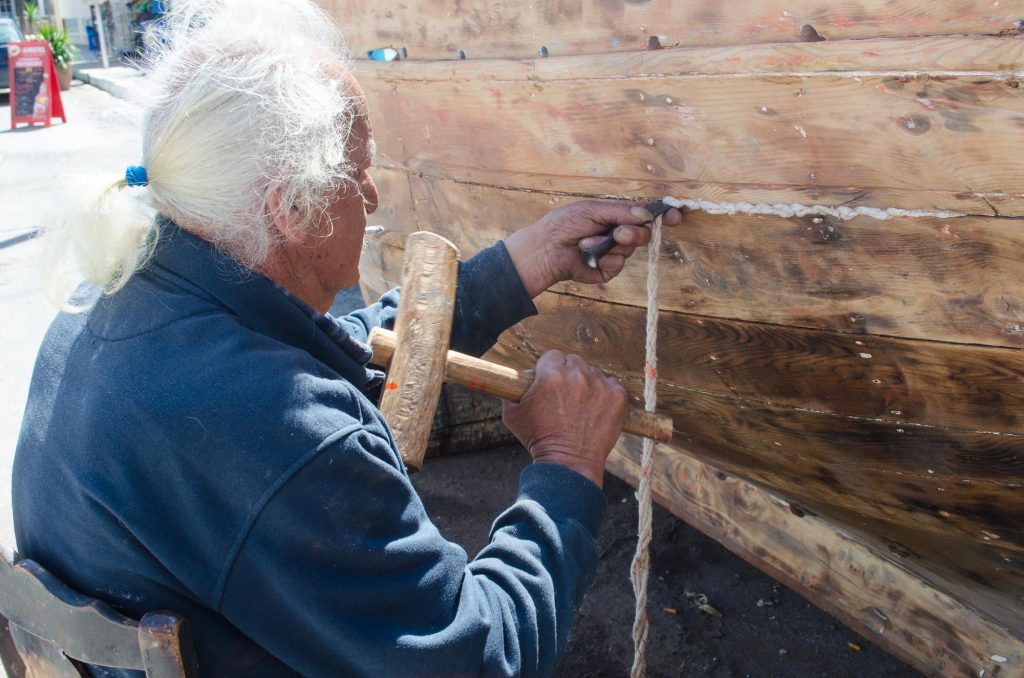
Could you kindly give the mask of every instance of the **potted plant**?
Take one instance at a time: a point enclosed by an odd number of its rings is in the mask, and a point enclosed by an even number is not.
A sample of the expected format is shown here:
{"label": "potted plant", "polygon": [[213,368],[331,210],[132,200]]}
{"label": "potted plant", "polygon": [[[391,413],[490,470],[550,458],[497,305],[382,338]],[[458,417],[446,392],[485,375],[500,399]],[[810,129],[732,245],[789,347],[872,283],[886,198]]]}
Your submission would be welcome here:
{"label": "potted plant", "polygon": [[72,62],[78,55],[78,50],[70,41],[68,32],[51,24],[47,24],[40,27],[40,34],[43,39],[49,42],[52,50],[61,91],[65,91],[70,88],[72,77]]}
{"label": "potted plant", "polygon": [[38,16],[38,2],[26,2],[23,7],[24,11],[24,17],[26,25],[24,32],[29,36],[33,35],[35,28],[35,23]]}

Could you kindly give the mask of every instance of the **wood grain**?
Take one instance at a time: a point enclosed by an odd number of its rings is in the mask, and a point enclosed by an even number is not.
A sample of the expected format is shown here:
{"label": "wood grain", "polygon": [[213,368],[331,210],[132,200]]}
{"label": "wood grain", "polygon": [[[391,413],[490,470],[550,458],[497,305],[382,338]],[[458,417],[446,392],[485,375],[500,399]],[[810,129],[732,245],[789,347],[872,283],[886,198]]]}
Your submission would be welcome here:
{"label": "wood grain", "polygon": [[[1024,594],[1024,529],[1017,518],[1024,509],[1024,436],[965,430],[877,418],[849,416],[752,400],[738,393],[710,392],[673,383],[673,378],[685,382],[686,357],[662,352],[659,411],[671,413],[678,435],[670,447],[689,450],[724,470],[772,489],[804,508],[868,535],[918,568],[927,568],[969,588],[972,600],[993,616],[1024,631],[1021,601]],[[641,377],[631,366],[629,349],[619,333],[606,349],[584,331],[574,333],[560,300],[541,299],[541,307],[553,311],[529,320],[505,334],[489,357],[522,370],[533,365],[541,351],[564,344],[621,378],[634,395],[640,391]],[[396,251],[385,245],[370,243],[363,284],[378,291],[390,288]],[[929,342],[904,343],[907,370],[942,370],[934,355],[921,366],[914,363],[914,350],[926,353],[934,348]],[[937,418],[942,408],[957,410],[956,398],[918,392]],[[819,391],[819,397],[843,401],[847,396]],[[819,368],[828,374],[831,358]],[[609,357],[608,351],[620,352],[618,360]],[[784,382],[764,388],[788,388]]]}
{"label": "wood grain", "polygon": [[528,80],[543,83],[562,81],[582,82],[606,79],[641,78],[653,80],[668,78],[701,78],[711,76],[731,76],[735,77],[795,74],[830,74],[860,77],[867,73],[892,76],[925,73],[952,75],[989,75],[1006,79],[1017,78],[1024,63],[1024,41],[1004,37],[953,36],[927,38],[891,38],[870,40],[758,44],[745,44],[722,47],[696,47],[646,51],[606,52],[581,56],[522,59],[497,58],[480,60],[438,61],[404,60],[387,63],[356,61],[357,73],[388,82],[484,81],[493,82]]}
{"label": "wood grain", "polygon": [[[729,320],[663,311],[659,322],[659,379],[683,389],[821,412],[900,423],[1024,435],[1024,351],[856,335]],[[601,368],[640,382],[643,371],[644,310],[637,307],[608,304],[575,295],[543,294],[535,300],[542,317],[524,321],[508,331],[502,340],[537,358],[548,348],[582,355]],[[374,268],[368,275],[395,279],[402,252],[380,243],[373,261],[365,260],[365,268]]]}
{"label": "wood grain", "polygon": [[139,622],[139,646],[145,667],[147,678],[199,678],[199,668],[190,626],[186,620],[170,613],[157,611],[146,614]]}
{"label": "wood grain", "polygon": [[9,620],[17,642],[33,636],[42,640],[43,645],[32,644],[39,649],[39,657],[46,657],[45,647],[54,646],[68,655],[86,663],[133,669],[143,669],[141,656],[138,650],[137,623],[118,613],[99,601],[81,595],[69,589],[34,561],[19,559],[16,554],[5,549],[0,558],[0,612]]}
{"label": "wood grain", "polygon": [[[659,304],[663,310],[856,334],[870,334],[1008,347],[1024,347],[1024,219],[977,217],[950,219],[900,218],[882,222],[864,217],[847,222],[821,218],[733,217],[691,212],[680,226],[665,229]],[[541,217],[548,210],[576,200],[562,196],[475,186],[381,169],[375,171],[381,195],[381,209],[373,218],[387,229],[377,240],[397,245],[410,229],[431,229],[452,238],[468,255]],[[646,270],[642,252],[632,260],[620,277],[603,286],[560,285],[559,291],[608,302],[644,307]]]}
{"label": "wood grain", "polygon": [[1018,0],[1005,0],[997,6],[989,0],[938,0],[930,3],[917,0],[872,0],[831,2],[826,0],[723,2],[704,0],[683,3],[661,0],[639,3],[617,0],[542,0],[530,3],[512,2],[438,4],[425,2],[378,4],[347,0],[320,0],[320,4],[336,19],[353,50],[361,57],[369,50],[387,46],[407,48],[409,59],[457,59],[459,49],[470,59],[485,57],[519,58],[536,56],[543,45],[549,54],[586,54],[643,49],[651,36],[658,36],[661,46],[797,42],[811,37],[804,25],[810,25],[819,36],[829,41],[910,35],[996,34],[1016,30],[1022,11]]}
{"label": "wood grain", "polygon": [[425,458],[462,454],[493,449],[517,443],[514,435],[505,427],[501,417],[501,405],[498,399],[463,389],[446,383],[442,388],[435,413]]}
{"label": "wood grain", "polygon": [[[903,423],[1024,435],[1024,351],[915,341],[868,336],[860,338],[845,334],[662,312],[659,325],[660,379],[689,390],[822,412]],[[543,315],[560,319],[558,323],[528,320],[509,331],[506,342],[522,345],[531,355],[545,347],[582,354],[602,368],[639,376],[643,373],[644,310],[602,303],[567,295],[543,295],[536,304]]]}
{"label": "wood grain", "polygon": [[966,210],[972,213],[1024,214],[1024,182],[1018,163],[1024,149],[1024,97],[1015,71],[960,74],[917,72],[890,73],[832,72],[731,74],[686,74],[544,81],[530,79],[448,81],[394,80],[388,64],[365,65],[358,74],[367,94],[382,165],[462,181],[515,188],[589,194],[673,195],[716,199],[736,193],[747,200],[837,204],[849,201],[883,207]]}
{"label": "wood grain", "polygon": [[[892,554],[867,547],[862,539],[766,491],[726,473],[679,449],[657,446],[651,487],[658,502],[681,518],[835,616],[856,631],[929,675],[956,675],[1018,675],[1024,672],[1024,641],[1020,629],[1010,631],[963,601],[971,599],[948,595],[947,586],[957,589],[959,584],[927,579],[906,568],[903,561],[894,562]],[[626,437],[617,446],[609,460],[609,471],[635,485],[638,476],[640,447],[637,439]],[[1005,664],[994,661],[993,655],[1006,658]]]}
{"label": "wood grain", "polygon": [[118,613],[105,604],[71,590],[36,562],[22,558],[6,547],[0,547],[0,608],[6,637],[0,647],[5,667],[12,669],[12,675],[76,677],[89,674],[75,662],[108,667],[143,670],[153,678],[193,678],[199,675],[191,633],[185,620],[169,612],[151,612],[137,622]]}
{"label": "wood grain", "polygon": [[458,249],[449,241],[433,233],[417,232],[407,238],[401,281],[403,292],[394,323],[397,342],[381,399],[380,410],[392,431],[396,445],[407,467],[413,472],[422,467],[433,418],[444,378],[444,357],[448,349],[452,325],[458,257]]}
{"label": "wood grain", "polygon": [[[532,375],[468,355],[449,350],[443,359],[445,381],[475,391],[518,403],[534,381]],[[670,418],[645,411],[640,405],[627,405],[623,425],[623,431],[665,442],[672,440],[672,423]],[[369,344],[373,352],[371,362],[385,367],[390,363],[398,345],[397,333],[381,328],[374,328],[369,335]]]}

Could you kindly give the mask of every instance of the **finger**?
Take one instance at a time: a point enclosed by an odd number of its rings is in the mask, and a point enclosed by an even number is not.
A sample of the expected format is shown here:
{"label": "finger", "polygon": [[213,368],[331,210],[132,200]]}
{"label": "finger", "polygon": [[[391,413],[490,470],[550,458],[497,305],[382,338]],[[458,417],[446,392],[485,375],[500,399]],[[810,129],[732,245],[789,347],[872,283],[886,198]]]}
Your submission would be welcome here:
{"label": "finger", "polygon": [[606,382],[611,389],[617,392],[621,392],[625,395],[625,388],[619,379],[613,376],[609,375],[605,375]]}
{"label": "finger", "polygon": [[585,361],[578,355],[574,354],[570,354],[565,357],[565,363],[567,367],[583,372],[587,371],[589,367]]}
{"label": "finger", "polygon": [[664,226],[675,226],[681,223],[683,219],[683,214],[681,210],[677,208],[673,208],[664,213],[662,222]]}
{"label": "finger", "polygon": [[582,250],[593,250],[606,241],[608,237],[607,233],[599,235],[583,238],[579,241],[577,246]]}
{"label": "finger", "polygon": [[556,371],[563,369],[565,365],[565,356],[562,352],[553,349],[544,353],[538,360],[536,368],[536,378],[538,380]]}
{"label": "finger", "polygon": [[650,229],[644,227],[629,225],[621,225],[614,230],[612,234],[617,244],[623,246],[631,248],[635,248],[649,243],[651,237],[651,233]]}
{"label": "finger", "polygon": [[620,254],[609,253],[602,258],[599,263],[599,271],[602,277],[602,282],[607,282],[619,274],[624,269],[626,257]]}
{"label": "finger", "polygon": [[520,407],[519,404],[509,400],[501,399],[501,414],[503,422],[509,423],[508,422],[515,418],[517,412]]}
{"label": "finger", "polygon": [[593,221],[607,225],[628,224],[640,224],[652,221],[654,217],[644,206],[626,201],[587,201],[585,205],[588,215]]}

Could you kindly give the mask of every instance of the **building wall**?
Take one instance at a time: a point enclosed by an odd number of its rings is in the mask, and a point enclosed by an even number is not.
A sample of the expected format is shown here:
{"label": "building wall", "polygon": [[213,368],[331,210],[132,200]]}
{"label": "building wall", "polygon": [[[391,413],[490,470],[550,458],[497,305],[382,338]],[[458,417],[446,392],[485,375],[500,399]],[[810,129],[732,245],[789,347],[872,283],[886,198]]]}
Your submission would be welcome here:
{"label": "building wall", "polygon": [[62,0],[61,5],[62,15],[64,20],[65,26],[68,31],[71,41],[77,45],[86,45],[88,42],[86,27],[91,21],[88,4],[83,0]]}

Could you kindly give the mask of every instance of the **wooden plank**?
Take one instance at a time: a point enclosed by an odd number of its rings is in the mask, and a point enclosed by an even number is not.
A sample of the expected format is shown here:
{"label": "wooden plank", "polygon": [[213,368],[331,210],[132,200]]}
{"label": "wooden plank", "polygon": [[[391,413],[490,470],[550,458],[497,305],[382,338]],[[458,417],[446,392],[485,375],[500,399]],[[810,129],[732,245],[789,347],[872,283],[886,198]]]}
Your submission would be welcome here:
{"label": "wooden plank", "polygon": [[[464,181],[523,189],[585,194],[684,195],[698,197],[836,204],[849,202],[884,207],[957,210],[981,214],[1024,214],[1024,181],[1016,163],[1024,150],[1024,99],[1017,71],[927,72],[842,71],[782,73],[646,75],[538,81],[525,74],[513,79],[456,81],[392,80],[391,64],[365,65],[360,72],[375,123],[381,165]],[[924,53],[930,53],[927,39],[912,41]],[[899,40],[901,53],[912,46]]]}
{"label": "wooden plank", "polygon": [[651,36],[658,36],[661,46],[752,44],[756,43],[797,42],[819,36],[830,41],[913,35],[995,34],[1015,31],[1024,11],[1019,0],[1004,0],[997,5],[990,0],[842,0],[835,2],[828,0],[754,0],[742,2],[652,0],[641,3],[618,0],[544,0],[528,3],[510,1],[444,4],[416,2],[374,4],[350,0],[320,0],[320,4],[337,20],[354,52],[361,57],[369,50],[387,46],[406,47],[410,59],[458,58],[460,49],[470,59],[488,57],[533,57],[545,46],[548,54],[584,54],[643,49]]}
{"label": "wooden plank", "polygon": [[[892,422],[1024,434],[1024,351],[872,337],[859,338],[845,334],[663,312],[659,324],[660,379],[685,389],[759,402]],[[567,295],[544,295],[536,302],[542,314],[559,318],[559,323],[523,323],[512,330],[507,341],[519,343],[535,352],[543,347],[583,354],[601,367],[637,375],[643,375],[644,309],[606,304]]]}
{"label": "wooden plank", "polygon": [[[806,513],[766,491],[725,473],[686,453],[660,446],[655,455],[652,489],[657,501],[681,518],[813,602],[862,635],[929,675],[1021,675],[1024,671],[1024,641],[1021,636],[990,620],[971,606],[879,552],[864,545],[860,539],[822,519]],[[639,440],[624,437],[609,459],[609,470],[635,485],[638,476]]]}
{"label": "wooden plank", "polygon": [[950,75],[989,75],[1008,79],[1019,78],[1024,67],[1024,40],[1017,38],[978,36],[953,36],[928,38],[892,38],[854,41],[758,44],[745,44],[721,47],[698,47],[591,54],[580,56],[522,59],[499,58],[450,61],[403,60],[385,63],[361,61],[355,64],[357,73],[388,82],[422,81],[482,81],[493,82],[530,80],[538,82],[573,81],[632,78],[656,79],[719,76],[742,77],[793,74],[831,74],[858,77],[870,73],[895,77],[923,72]]}
{"label": "wooden plank", "polygon": [[[1021,219],[975,217],[951,219],[900,218],[882,222],[864,217],[848,222],[827,219],[723,216],[692,212],[679,227],[664,229],[666,263],[661,268],[661,309],[711,316],[842,332],[1014,347],[1024,346],[1024,232]],[[562,196],[462,184],[380,169],[374,173],[379,185],[382,206],[373,219],[387,229],[378,239],[388,244],[400,244],[403,235],[415,229],[434,230],[453,240],[467,255],[540,218],[548,210],[575,200]],[[644,256],[638,256],[617,280],[602,286],[560,285],[559,291],[620,304],[646,305]]]}
{"label": "wooden plank", "polygon": [[[672,414],[678,435],[671,447],[690,450],[724,470],[774,490],[809,510],[869,535],[917,568],[926,568],[968,588],[971,601],[992,616],[1024,632],[1024,529],[1017,517],[1024,511],[1024,442],[1023,436],[952,430],[939,427],[843,416],[761,403],[683,388],[663,379],[659,394],[659,410]],[[540,352],[554,346],[566,320],[563,314],[547,314],[522,323],[530,335],[556,337],[552,344],[523,342],[520,327],[505,334],[490,358],[520,369],[532,366]],[[398,258],[391,247],[371,242],[364,284],[386,290],[394,274],[374,263]],[[639,373],[629,371],[625,356],[617,364],[613,361],[601,365],[622,379],[635,396],[640,390]],[[596,349],[585,339],[568,345],[589,360]],[[672,361],[663,356],[661,368],[668,370]],[[615,347],[625,355],[629,348],[618,342]]]}
{"label": "wooden plank", "polygon": [[[699,316],[663,311],[659,322],[660,379],[683,389],[827,413],[901,423],[1024,435],[1024,350],[996,348],[853,335]],[[638,307],[608,304],[572,295],[546,294],[535,300],[542,315],[560,318],[558,323],[526,321],[509,330],[504,341],[518,345],[535,358],[550,348],[583,355],[606,371],[615,371],[639,380],[643,374],[644,310]],[[401,253],[382,243],[372,265],[384,276],[394,280]]]}

